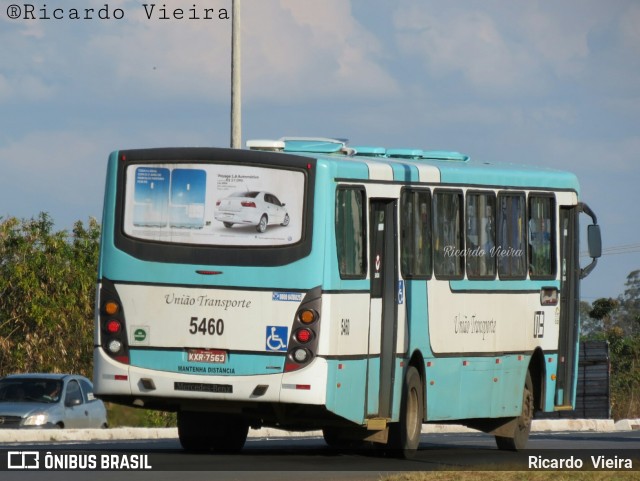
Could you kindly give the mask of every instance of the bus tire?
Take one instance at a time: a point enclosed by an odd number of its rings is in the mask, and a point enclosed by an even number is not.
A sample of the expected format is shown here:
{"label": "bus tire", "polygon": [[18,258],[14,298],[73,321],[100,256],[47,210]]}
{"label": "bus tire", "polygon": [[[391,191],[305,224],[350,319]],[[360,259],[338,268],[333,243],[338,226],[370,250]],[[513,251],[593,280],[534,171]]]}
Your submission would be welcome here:
{"label": "bus tire", "polygon": [[389,441],[388,446],[398,457],[409,458],[415,456],[419,444],[424,414],[424,391],[420,375],[415,367],[410,366],[406,373],[403,385],[400,412],[400,421],[389,425]]}
{"label": "bus tire", "polygon": [[495,436],[496,444],[500,450],[517,451],[521,450],[525,448],[529,437],[534,411],[534,400],[533,385],[529,371],[527,371],[523,392],[522,413],[516,419],[513,431],[513,436]]}
{"label": "bus tire", "polygon": [[241,450],[246,442],[249,426],[240,416],[214,413],[205,413],[185,411],[179,411],[177,418],[179,440],[185,450],[197,452],[209,451],[226,452],[237,452]]}

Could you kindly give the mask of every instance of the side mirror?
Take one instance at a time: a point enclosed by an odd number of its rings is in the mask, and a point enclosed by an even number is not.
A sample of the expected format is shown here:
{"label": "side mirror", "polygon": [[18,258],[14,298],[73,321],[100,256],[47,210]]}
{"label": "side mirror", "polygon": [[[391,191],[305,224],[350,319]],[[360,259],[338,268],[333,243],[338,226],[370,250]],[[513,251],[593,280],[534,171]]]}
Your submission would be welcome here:
{"label": "side mirror", "polygon": [[595,224],[596,225],[589,225],[587,229],[589,257],[596,259],[601,257],[602,253],[601,234],[599,225]]}
{"label": "side mirror", "polygon": [[71,407],[79,405],[83,402],[82,401],[81,399],[77,397],[72,397],[74,398],[67,399],[65,402],[65,406],[67,407]]}
{"label": "side mirror", "polygon": [[595,267],[597,263],[597,259],[602,256],[602,248],[600,227],[597,223],[597,219],[595,214],[586,204],[582,203],[580,205],[580,211],[585,213],[591,217],[593,223],[587,227],[587,238],[589,254],[593,261],[583,269],[581,269],[580,276],[581,279],[586,277]]}

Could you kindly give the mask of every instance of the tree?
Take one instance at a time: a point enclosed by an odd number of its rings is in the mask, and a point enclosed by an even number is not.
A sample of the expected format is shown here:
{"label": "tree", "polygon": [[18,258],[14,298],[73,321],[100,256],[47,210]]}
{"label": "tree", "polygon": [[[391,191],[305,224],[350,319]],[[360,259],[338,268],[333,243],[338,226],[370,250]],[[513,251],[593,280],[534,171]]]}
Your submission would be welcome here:
{"label": "tree", "polygon": [[623,294],[618,297],[620,305],[619,325],[628,335],[636,334],[640,334],[640,270],[635,270],[630,273],[625,284],[626,288]]}
{"label": "tree", "polygon": [[40,213],[37,217],[29,220],[20,220],[12,216],[0,222],[0,375],[12,372],[73,372],[91,376],[94,298],[99,246],[100,227],[95,219],[90,219],[86,226],[80,221],[76,222],[70,235],[66,230],[54,232],[52,220],[47,213]]}
{"label": "tree", "polygon": [[614,326],[614,314],[619,306],[619,302],[610,298],[600,298],[593,302],[591,309],[588,313],[589,318],[598,321],[601,332],[605,333],[611,330]]}

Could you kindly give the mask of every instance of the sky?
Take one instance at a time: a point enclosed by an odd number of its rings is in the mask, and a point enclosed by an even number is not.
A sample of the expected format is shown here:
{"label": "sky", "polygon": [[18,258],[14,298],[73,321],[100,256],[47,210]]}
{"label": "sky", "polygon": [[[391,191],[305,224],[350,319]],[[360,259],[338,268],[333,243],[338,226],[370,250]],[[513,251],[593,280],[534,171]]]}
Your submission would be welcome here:
{"label": "sky", "polygon": [[[581,183],[581,197],[597,214],[602,231],[604,254],[595,270],[582,284],[582,300],[619,296],[624,291],[627,275],[640,267],[639,191],[640,169],[640,3],[635,0],[455,0],[241,0],[243,139],[291,136],[322,136],[348,138],[352,144],[459,151],[481,161],[505,162],[552,167],[576,173]],[[60,229],[70,229],[76,220],[101,219],[107,154],[117,149],[178,146],[230,146],[230,114],[231,0],[219,0],[40,0],[27,3],[0,0],[0,217],[30,218],[47,211]],[[172,13],[177,7],[184,11],[182,20]]]}

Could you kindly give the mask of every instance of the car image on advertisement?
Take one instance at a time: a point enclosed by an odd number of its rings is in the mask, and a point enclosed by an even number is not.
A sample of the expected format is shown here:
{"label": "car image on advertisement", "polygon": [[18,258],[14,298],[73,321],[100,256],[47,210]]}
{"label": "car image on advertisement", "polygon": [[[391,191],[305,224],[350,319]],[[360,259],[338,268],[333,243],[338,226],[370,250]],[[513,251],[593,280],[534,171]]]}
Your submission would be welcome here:
{"label": "car image on advertisement", "polygon": [[250,225],[255,225],[258,232],[263,233],[266,231],[268,225],[278,225],[287,226],[290,221],[289,214],[285,208],[285,204],[281,203],[277,197],[269,192],[257,191],[248,191],[246,192],[236,192],[227,197],[216,202],[215,219],[223,223],[225,227],[230,228],[235,224]]}
{"label": "car image on advertisement", "polygon": [[87,378],[78,375],[58,374],[37,374],[13,374],[0,379],[0,429],[45,428],[107,428],[106,409],[102,401],[94,397],[92,384]]}

